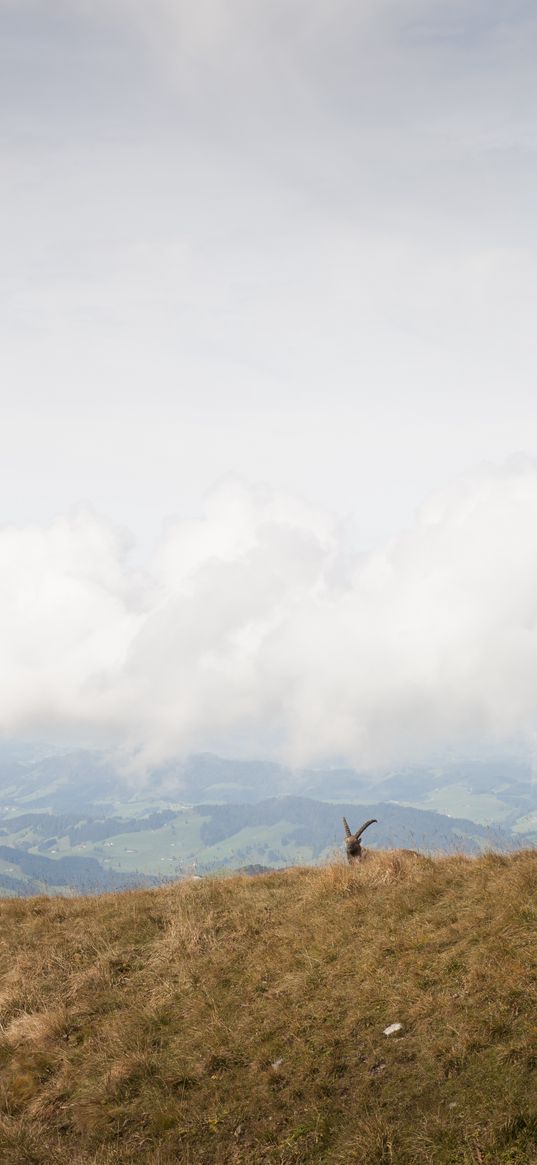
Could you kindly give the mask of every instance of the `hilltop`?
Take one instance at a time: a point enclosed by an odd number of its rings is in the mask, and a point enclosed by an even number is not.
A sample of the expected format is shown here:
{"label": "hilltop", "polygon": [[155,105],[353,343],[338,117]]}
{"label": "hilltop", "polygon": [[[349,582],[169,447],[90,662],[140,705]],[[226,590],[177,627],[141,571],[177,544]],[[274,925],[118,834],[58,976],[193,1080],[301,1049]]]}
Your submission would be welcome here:
{"label": "hilltop", "polygon": [[[178,1165],[308,1165],[314,1163],[368,1165],[520,1165],[537,1160],[537,854],[526,851],[514,854],[428,859],[393,853],[374,854],[360,866],[291,869],[257,877],[217,877],[152,889],[73,899],[4,899],[0,904],[0,1069],[1,1089],[0,1160],[3,1165]],[[396,1022],[402,1029],[386,1037],[383,1029]]]}

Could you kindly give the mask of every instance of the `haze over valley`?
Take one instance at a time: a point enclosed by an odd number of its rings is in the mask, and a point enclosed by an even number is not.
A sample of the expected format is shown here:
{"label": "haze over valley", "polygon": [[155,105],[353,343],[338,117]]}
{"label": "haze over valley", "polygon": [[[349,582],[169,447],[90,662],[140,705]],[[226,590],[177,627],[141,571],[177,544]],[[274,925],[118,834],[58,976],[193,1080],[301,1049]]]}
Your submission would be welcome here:
{"label": "haze over valley", "polygon": [[13,743],[3,747],[0,763],[0,894],[99,892],[237,869],[249,871],[322,863],[343,857],[342,815],[359,824],[372,815],[379,820],[367,837],[367,845],[373,849],[416,848],[425,853],[477,853],[494,848],[514,850],[537,842],[537,792],[529,762],[519,759],[453,761],[434,769],[415,766],[378,775],[345,769],[293,771],[272,762],[233,760],[206,754],[162,765],[133,788],[131,774],[121,771],[113,754],[86,751],[64,752]]}

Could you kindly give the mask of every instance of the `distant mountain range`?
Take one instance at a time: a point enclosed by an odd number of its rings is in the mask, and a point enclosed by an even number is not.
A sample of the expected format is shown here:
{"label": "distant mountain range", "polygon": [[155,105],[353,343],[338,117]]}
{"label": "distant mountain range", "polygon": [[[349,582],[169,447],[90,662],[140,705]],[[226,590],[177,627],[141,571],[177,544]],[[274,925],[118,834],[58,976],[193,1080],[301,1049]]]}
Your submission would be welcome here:
{"label": "distant mountain range", "polygon": [[269,761],[222,758],[211,754],[200,754],[156,766],[142,776],[128,771],[123,760],[111,752],[92,750],[55,750],[42,746],[2,742],[0,746],[0,801],[7,806],[29,805],[64,811],[99,808],[99,812],[114,812],[114,805],[164,803],[254,803],[270,796],[297,795],[332,801],[392,801],[473,817],[485,824],[496,821],[513,825],[521,818],[535,813],[537,832],[537,780],[530,759],[517,757],[486,759],[455,759],[428,766],[403,766],[377,775],[344,767],[294,770]]}
{"label": "distant mountain range", "polygon": [[355,829],[369,816],[379,820],[366,834],[366,844],[374,848],[404,847],[430,851],[477,853],[487,846],[507,850],[537,840],[537,794],[529,764],[521,759],[453,761],[434,768],[408,768],[376,778],[347,769],[293,771],[271,762],[232,760],[203,754],[155,768],[144,781],[129,779],[111,754],[87,750],[62,752],[4,743],[0,748],[0,894],[92,892],[160,882],[171,878],[229,868],[277,867],[323,861],[342,851],[342,813]]}

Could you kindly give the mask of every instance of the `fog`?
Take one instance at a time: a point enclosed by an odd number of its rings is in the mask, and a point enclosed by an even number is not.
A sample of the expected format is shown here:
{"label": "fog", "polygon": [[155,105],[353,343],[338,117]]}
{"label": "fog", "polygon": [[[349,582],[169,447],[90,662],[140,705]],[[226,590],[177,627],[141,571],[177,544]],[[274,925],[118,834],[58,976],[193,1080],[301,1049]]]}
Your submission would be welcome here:
{"label": "fog", "polygon": [[142,765],[198,750],[279,758],[293,765],[340,762],[373,768],[481,745],[498,747],[513,739],[531,747],[537,720],[537,462],[516,457],[502,466],[485,466],[427,502],[411,527],[376,551],[361,554],[349,523],[264,487],[229,478],[213,488],[198,519],[167,523],[150,570],[143,573],[132,568],[132,540],[103,517],[83,508],[45,527],[4,527],[0,533],[0,728],[4,734],[112,745],[136,753]]}
{"label": "fog", "polygon": [[244,0],[0,0],[1,266],[0,369],[0,730],[2,734],[115,746],[145,764],[199,749],[278,758],[294,765],[344,762],[372,768],[516,741],[533,748],[537,660],[534,626],[537,562],[536,462],[510,456],[532,444],[537,425],[535,382],[537,15],[523,0],[456,3],[446,0],[301,0],[248,3]]}

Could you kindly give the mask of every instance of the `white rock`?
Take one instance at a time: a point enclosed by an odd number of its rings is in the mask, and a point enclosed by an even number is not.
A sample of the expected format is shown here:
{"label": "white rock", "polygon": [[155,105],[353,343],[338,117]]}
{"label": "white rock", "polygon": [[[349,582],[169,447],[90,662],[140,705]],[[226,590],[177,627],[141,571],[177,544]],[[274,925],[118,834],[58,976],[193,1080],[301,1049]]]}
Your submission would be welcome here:
{"label": "white rock", "polygon": [[401,1030],[403,1025],[400,1023],[393,1023],[384,1030],[383,1034],[387,1036],[391,1035]]}

